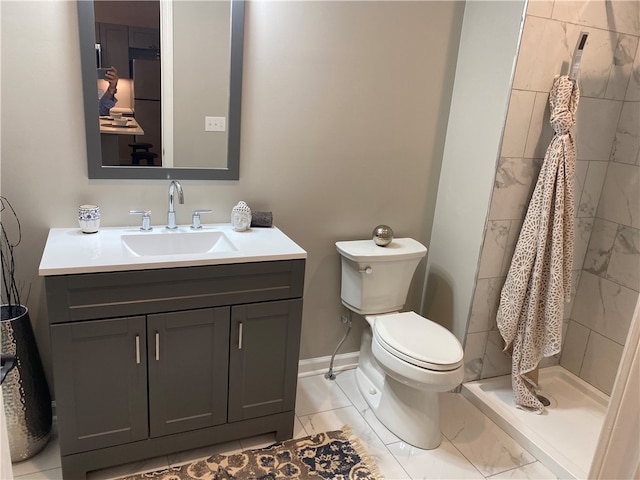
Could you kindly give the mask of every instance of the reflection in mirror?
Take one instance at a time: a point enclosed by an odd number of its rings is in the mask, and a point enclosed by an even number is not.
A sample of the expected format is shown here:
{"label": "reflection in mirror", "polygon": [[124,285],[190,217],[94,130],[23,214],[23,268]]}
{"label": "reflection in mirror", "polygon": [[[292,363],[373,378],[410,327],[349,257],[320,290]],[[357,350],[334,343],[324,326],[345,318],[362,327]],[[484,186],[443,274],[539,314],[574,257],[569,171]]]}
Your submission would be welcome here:
{"label": "reflection in mirror", "polygon": [[[181,135],[174,135],[173,147],[175,152],[173,165],[177,167],[207,167],[214,166],[218,168],[226,166],[227,135],[225,131],[206,131],[206,128],[225,129],[227,111],[230,70],[229,55],[230,3],[225,1],[204,1],[186,2],[181,0],[173,3],[173,92],[173,112],[174,130],[180,129]],[[214,159],[198,152],[219,152]],[[206,54],[207,61],[200,60]]]}
{"label": "reflection in mirror", "polygon": [[[129,178],[238,179],[244,3],[238,0],[205,2],[191,1],[79,0],[78,6],[89,173],[89,178]],[[105,69],[114,66],[118,74],[115,96],[118,102],[105,112],[99,112],[96,96],[106,92],[106,99],[113,90],[114,82],[105,80]]]}

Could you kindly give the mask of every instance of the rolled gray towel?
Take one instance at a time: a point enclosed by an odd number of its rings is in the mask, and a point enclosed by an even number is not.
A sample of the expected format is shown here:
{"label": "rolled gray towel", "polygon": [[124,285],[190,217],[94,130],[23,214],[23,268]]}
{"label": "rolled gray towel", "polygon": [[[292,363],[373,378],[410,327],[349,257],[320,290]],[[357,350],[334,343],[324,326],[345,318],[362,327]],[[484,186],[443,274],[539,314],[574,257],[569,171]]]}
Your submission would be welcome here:
{"label": "rolled gray towel", "polygon": [[251,227],[273,227],[273,215],[271,211],[252,211]]}

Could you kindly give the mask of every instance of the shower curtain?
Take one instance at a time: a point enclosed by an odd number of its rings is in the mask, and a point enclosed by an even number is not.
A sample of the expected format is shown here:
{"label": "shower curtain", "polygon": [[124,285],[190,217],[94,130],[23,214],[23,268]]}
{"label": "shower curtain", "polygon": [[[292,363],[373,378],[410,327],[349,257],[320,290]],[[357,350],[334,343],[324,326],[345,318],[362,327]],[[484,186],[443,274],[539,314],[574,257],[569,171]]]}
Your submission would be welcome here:
{"label": "shower curtain", "polygon": [[564,74],[556,78],[549,95],[550,121],[554,134],[546,154],[524,221],[505,283],[502,289],[497,317],[498,328],[505,342],[505,351],[512,355],[512,384],[516,407],[542,414],[544,407],[536,395],[537,383],[526,375],[536,369],[541,359],[560,352],[564,302],[570,300],[573,252],[575,145],[571,129],[575,123],[575,116],[579,100],[579,89],[576,82]]}

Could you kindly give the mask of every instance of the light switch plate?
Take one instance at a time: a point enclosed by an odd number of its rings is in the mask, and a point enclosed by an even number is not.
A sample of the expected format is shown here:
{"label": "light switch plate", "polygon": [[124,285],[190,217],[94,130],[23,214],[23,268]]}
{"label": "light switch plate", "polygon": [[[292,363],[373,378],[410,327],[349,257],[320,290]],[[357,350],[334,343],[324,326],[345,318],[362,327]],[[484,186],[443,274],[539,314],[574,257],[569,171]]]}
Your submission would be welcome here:
{"label": "light switch plate", "polygon": [[221,117],[205,116],[205,131],[220,131],[224,132],[226,129],[226,117]]}

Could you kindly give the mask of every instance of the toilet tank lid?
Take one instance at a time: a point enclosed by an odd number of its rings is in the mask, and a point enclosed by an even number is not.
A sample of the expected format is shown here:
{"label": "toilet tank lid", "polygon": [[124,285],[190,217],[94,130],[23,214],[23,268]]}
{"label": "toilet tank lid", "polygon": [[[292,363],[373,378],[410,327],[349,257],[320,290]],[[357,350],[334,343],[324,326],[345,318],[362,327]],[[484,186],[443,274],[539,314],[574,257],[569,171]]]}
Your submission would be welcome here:
{"label": "toilet tank lid", "polygon": [[411,238],[394,238],[392,242],[385,247],[377,246],[372,239],[368,240],[342,241],[336,242],[336,248],[341,255],[353,261],[360,262],[370,261],[375,258],[378,261],[395,261],[403,259],[418,258],[425,256],[428,249],[419,242]]}

